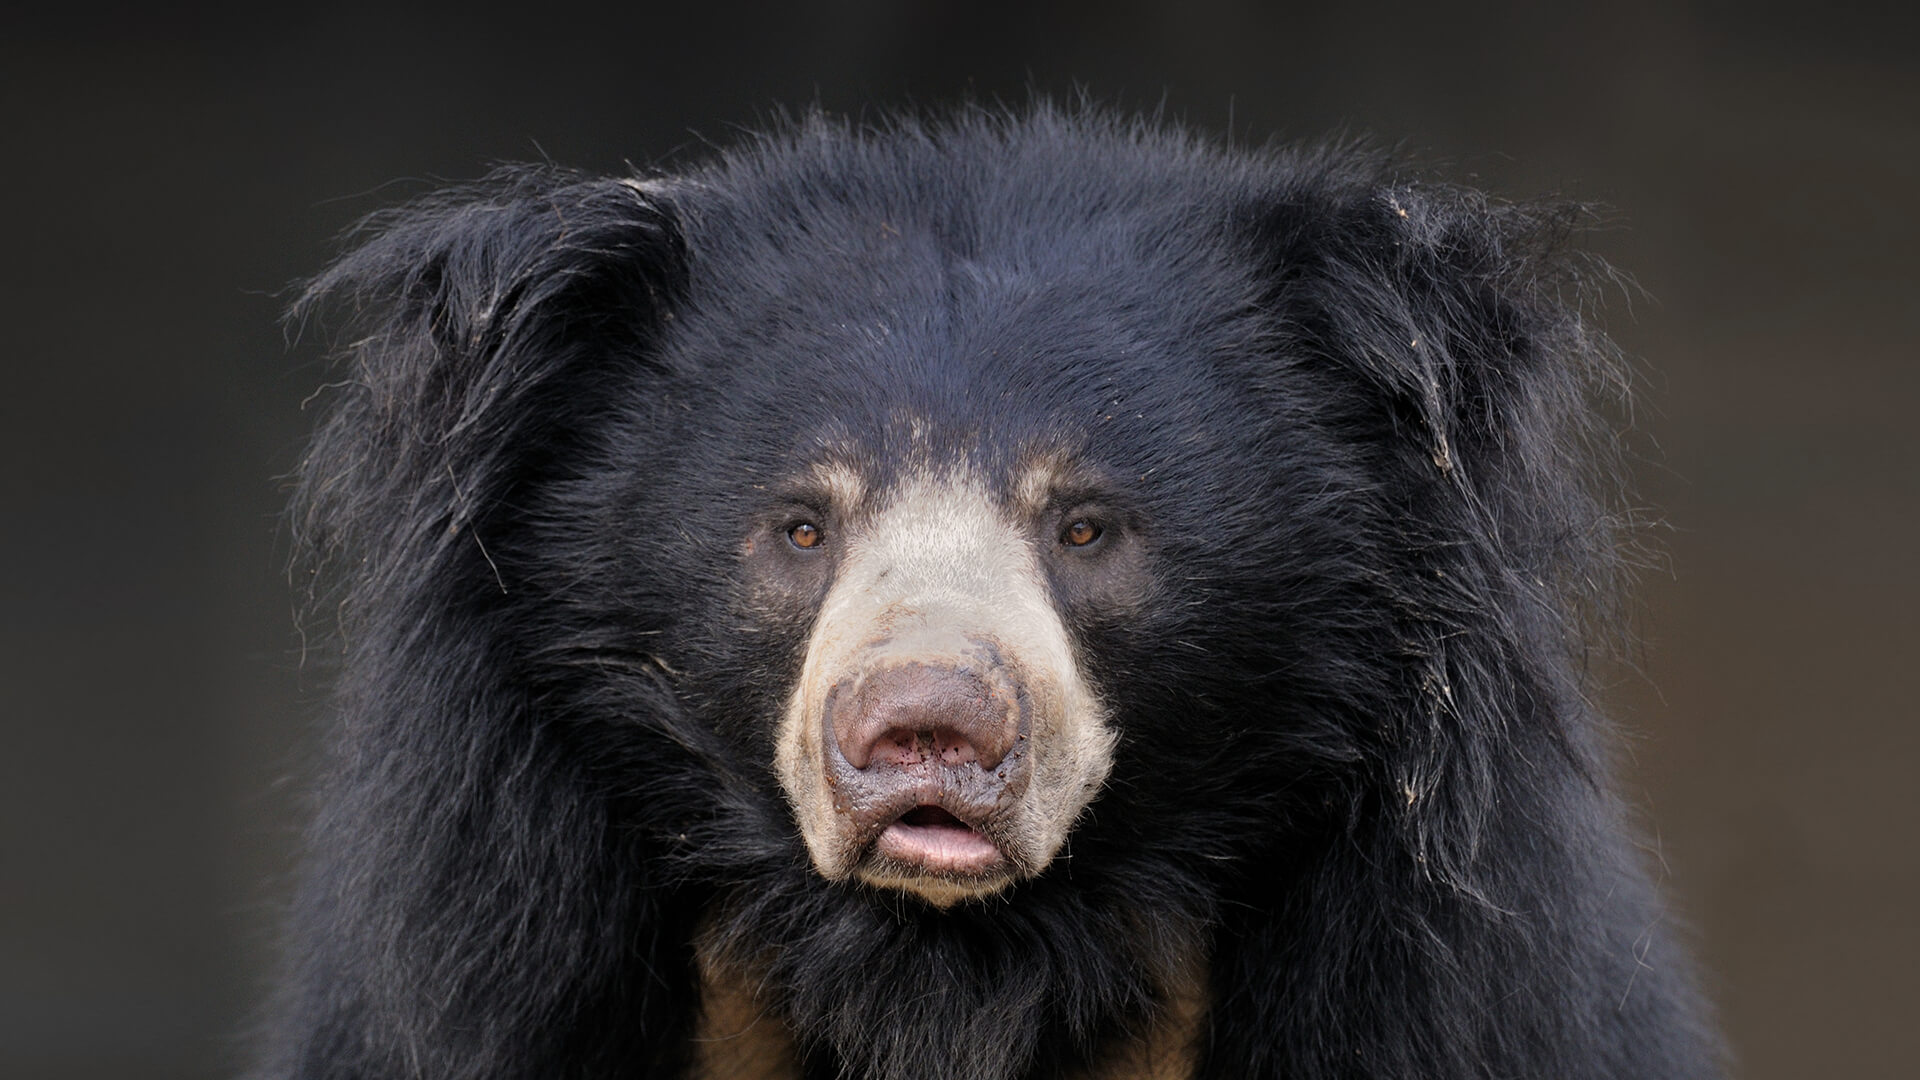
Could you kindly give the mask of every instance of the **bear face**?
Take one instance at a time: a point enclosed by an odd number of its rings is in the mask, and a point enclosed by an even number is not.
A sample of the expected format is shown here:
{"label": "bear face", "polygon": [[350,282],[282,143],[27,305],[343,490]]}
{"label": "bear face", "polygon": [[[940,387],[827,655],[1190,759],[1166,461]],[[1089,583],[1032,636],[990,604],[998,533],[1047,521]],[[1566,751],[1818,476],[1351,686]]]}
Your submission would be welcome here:
{"label": "bear face", "polygon": [[[704,544],[740,554],[737,616],[759,639],[810,626],[778,708],[742,726],[772,725],[774,765],[815,867],[825,878],[897,887],[938,903],[986,895],[1044,870],[1108,775],[1120,726],[1156,722],[1104,703],[1084,654],[1100,650],[1087,631],[1133,634],[1168,572],[1159,562],[1183,518],[1156,514],[1154,491],[1205,484],[1218,469],[1203,462],[1226,438],[1190,423],[1177,461],[1158,449],[1180,421],[1158,407],[1149,433],[1146,401],[1169,395],[1167,372],[1182,370],[1187,393],[1198,398],[1206,338],[1181,340],[1190,322],[1234,319],[1232,296],[1207,315],[1174,309],[1167,295],[1069,307],[1046,293],[1083,295],[1137,267],[1136,238],[1065,259],[981,248],[961,258],[940,239],[957,225],[905,213],[886,225],[808,222],[811,240],[830,252],[879,247],[832,275],[803,266],[799,281],[832,280],[836,289],[796,300],[789,268],[728,257],[718,283],[689,286],[691,311],[709,289],[735,308],[755,302],[732,277],[776,281],[780,303],[804,305],[812,313],[798,335],[752,314],[753,341],[695,342],[665,351],[695,385],[724,358],[755,352],[722,393],[758,416],[749,450],[736,430],[688,431],[670,445],[724,441],[689,471],[726,480],[707,500],[738,506],[737,516],[712,523]],[[1258,418],[1242,407],[1212,422],[1252,436]],[[931,306],[942,325],[892,325]],[[670,464],[629,468],[655,476]]]}
{"label": "bear face", "polygon": [[808,1075],[983,1080],[1067,1076],[1708,1076],[1714,1045],[1606,784],[1605,731],[1581,690],[1586,632],[1618,560],[1607,492],[1616,442],[1594,402],[1619,369],[1574,300],[1592,268],[1563,251],[1570,214],[1402,177],[1363,151],[1231,151],[1163,127],[1042,108],[861,131],[816,118],[677,175],[620,180],[516,169],[384,217],[310,292],[344,313],[345,382],[303,465],[295,515],[323,612],[338,612],[343,671],[284,1015],[266,1076]]}
{"label": "bear face", "polygon": [[[996,894],[1047,869],[1108,779],[1122,734],[1162,747],[1132,787],[1192,791],[1217,723],[1195,697],[1234,679],[1247,625],[1194,617],[1212,597],[1234,597],[1259,620],[1264,586],[1289,577],[1272,559],[1309,542],[1266,497],[1268,447],[1285,444],[1265,401],[1293,389],[1259,388],[1244,364],[1258,335],[1256,267],[1217,245],[1227,224],[1217,208],[1161,204],[1137,192],[1057,221],[1011,228],[971,203],[872,208],[815,205],[767,214],[757,191],[707,206],[680,230],[689,249],[687,279],[648,366],[616,397],[649,404],[643,418],[624,410],[586,434],[606,472],[581,483],[592,492],[625,486],[614,500],[543,507],[533,518],[565,523],[536,547],[561,551],[597,528],[580,522],[607,505],[621,516],[599,533],[624,538],[596,563],[665,572],[608,593],[716,605],[688,619],[731,628],[755,655],[712,655],[703,632],[661,632],[646,648],[705,685],[694,697],[718,704],[705,725],[735,737],[736,756],[774,774],[813,867],[823,878],[900,890],[942,906]],[[582,612],[582,625],[659,618],[654,613]],[[692,599],[674,592],[692,566],[714,586]],[[1320,485],[1303,453],[1283,487]],[[1221,653],[1206,679],[1192,677],[1193,656]],[[686,543],[649,549],[663,521]]]}

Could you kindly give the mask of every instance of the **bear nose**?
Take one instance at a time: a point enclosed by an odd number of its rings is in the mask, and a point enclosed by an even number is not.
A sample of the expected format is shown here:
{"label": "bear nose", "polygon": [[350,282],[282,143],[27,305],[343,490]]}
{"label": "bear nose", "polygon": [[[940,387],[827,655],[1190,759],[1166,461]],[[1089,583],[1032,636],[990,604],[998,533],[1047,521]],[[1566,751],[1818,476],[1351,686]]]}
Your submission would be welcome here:
{"label": "bear nose", "polygon": [[1000,679],[986,680],[967,668],[911,662],[868,675],[851,686],[836,686],[830,699],[832,731],[845,762],[859,770],[874,765],[905,767],[933,763],[952,766],[974,763],[988,772],[998,767],[1018,738],[1019,709],[1015,694]]}

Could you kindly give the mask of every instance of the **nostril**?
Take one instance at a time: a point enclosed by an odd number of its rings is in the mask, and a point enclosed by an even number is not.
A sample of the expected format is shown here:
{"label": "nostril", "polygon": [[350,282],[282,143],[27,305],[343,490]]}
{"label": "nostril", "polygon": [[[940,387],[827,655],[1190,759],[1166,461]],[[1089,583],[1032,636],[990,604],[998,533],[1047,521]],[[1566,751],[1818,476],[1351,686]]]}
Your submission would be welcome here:
{"label": "nostril", "polygon": [[829,696],[829,723],[841,756],[856,770],[878,765],[909,767],[931,764],[956,767],[974,763],[987,770],[996,769],[1016,740],[1019,711],[1012,691],[998,690],[965,668],[906,663],[868,676],[843,694],[839,687]]}
{"label": "nostril", "polygon": [[914,765],[930,761],[949,766],[957,766],[980,760],[980,756],[967,736],[951,727],[936,725],[929,730],[917,730],[909,728],[890,728],[872,743],[865,756],[866,761],[855,761],[850,757],[849,762],[859,768],[876,763],[900,766]]}
{"label": "nostril", "polygon": [[883,732],[861,755],[859,746],[845,748],[849,762],[857,768],[865,768],[874,763],[902,766],[917,765],[931,755],[923,748],[921,733],[908,729],[894,728]]}
{"label": "nostril", "polygon": [[979,756],[972,744],[964,734],[947,728],[936,728],[931,734],[932,747],[935,758],[945,765],[959,765],[979,760]]}

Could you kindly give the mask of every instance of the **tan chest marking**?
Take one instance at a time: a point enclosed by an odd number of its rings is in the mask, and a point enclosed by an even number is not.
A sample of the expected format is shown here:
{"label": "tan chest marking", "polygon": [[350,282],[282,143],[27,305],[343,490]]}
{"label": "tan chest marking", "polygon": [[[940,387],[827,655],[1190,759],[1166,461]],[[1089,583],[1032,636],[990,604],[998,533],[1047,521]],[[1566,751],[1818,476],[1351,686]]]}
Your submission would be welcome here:
{"label": "tan chest marking", "polygon": [[[701,979],[701,1016],[695,1034],[693,1076],[702,1080],[799,1080],[800,1070],[793,1038],[780,1018],[759,999],[757,981],[707,956],[703,949],[699,964]],[[1190,1080],[1198,1066],[1207,1005],[1203,964],[1194,962],[1167,989],[1163,1008],[1141,1034],[1117,1045],[1083,1071],[1070,1074],[1069,1080]]]}
{"label": "tan chest marking", "polygon": [[800,1080],[799,1064],[794,1042],[783,1021],[759,999],[757,980],[716,961],[704,950],[699,950],[701,1011],[694,1038],[692,1076],[700,1080]]}
{"label": "tan chest marking", "polygon": [[1162,1007],[1143,1031],[1113,1048],[1082,1072],[1069,1074],[1068,1080],[1189,1080],[1198,1069],[1207,1011],[1205,963],[1197,958],[1186,965],[1165,987]]}

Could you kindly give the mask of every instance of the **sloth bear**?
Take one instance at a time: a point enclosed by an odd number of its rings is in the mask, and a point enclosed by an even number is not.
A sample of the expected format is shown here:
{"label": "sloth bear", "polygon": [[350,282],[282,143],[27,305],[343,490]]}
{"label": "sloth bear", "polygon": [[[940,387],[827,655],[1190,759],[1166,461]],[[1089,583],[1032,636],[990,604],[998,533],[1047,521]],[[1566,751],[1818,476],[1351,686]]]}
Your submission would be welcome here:
{"label": "sloth bear", "polygon": [[1583,669],[1618,559],[1615,434],[1595,406],[1621,383],[1614,351],[1582,316],[1598,266],[1566,251],[1574,209],[1515,206],[1407,175],[1365,148],[1249,149],[1214,144],[1165,123],[1041,106],[858,126],[812,115],[675,174],[609,178],[517,167],[373,219],[295,313],[334,319],[343,380],[299,470],[295,514],[310,602],[338,637],[337,708],[281,1002],[259,1076],[305,1078],[1425,1078],[1707,1077],[1718,1071],[1716,1044],[1609,785],[1607,729],[1583,694]]}

